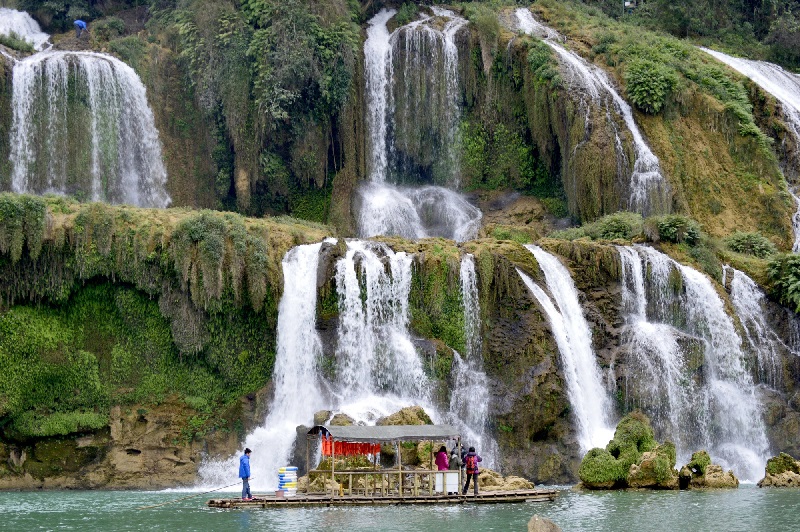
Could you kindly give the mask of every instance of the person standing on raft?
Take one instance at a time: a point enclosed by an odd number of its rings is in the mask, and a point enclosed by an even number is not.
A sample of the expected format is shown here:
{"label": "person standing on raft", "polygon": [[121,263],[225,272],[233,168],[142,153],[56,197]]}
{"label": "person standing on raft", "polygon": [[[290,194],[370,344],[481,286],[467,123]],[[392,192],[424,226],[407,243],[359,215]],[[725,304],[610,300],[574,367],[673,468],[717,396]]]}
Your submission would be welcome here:
{"label": "person standing on raft", "polygon": [[475,447],[470,447],[464,459],[464,463],[466,468],[466,481],[462,491],[462,495],[466,495],[471,479],[473,480],[474,495],[478,495],[478,477],[479,473],[478,462],[482,462],[482,458],[475,452]]}
{"label": "person standing on raft", "polygon": [[446,447],[443,444],[435,456],[435,462],[438,471],[444,471],[448,470],[449,466],[448,455]]}
{"label": "person standing on raft", "polygon": [[239,477],[243,480],[242,497],[242,501],[247,501],[252,500],[252,496],[249,485],[250,471],[250,455],[252,451],[248,448],[246,448],[243,455],[240,458]]}
{"label": "person standing on raft", "polygon": [[88,28],[86,22],[83,21],[79,19],[74,21],[74,24],[76,32],[76,38],[80,38],[82,32],[85,31],[88,33]]}

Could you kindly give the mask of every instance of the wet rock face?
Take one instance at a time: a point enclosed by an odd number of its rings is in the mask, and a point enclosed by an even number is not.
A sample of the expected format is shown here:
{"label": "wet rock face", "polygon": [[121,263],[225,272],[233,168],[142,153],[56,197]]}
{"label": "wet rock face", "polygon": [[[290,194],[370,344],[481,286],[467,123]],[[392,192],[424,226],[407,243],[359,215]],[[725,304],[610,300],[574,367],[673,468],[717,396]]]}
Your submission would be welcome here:
{"label": "wet rock face", "polygon": [[800,461],[796,460],[790,455],[782,452],[779,456],[773,457],[768,460],[765,470],[765,477],[757,483],[759,487],[800,487]]}
{"label": "wet rock face", "polygon": [[562,529],[551,520],[534,515],[529,521],[527,526],[528,532],[561,532]]}

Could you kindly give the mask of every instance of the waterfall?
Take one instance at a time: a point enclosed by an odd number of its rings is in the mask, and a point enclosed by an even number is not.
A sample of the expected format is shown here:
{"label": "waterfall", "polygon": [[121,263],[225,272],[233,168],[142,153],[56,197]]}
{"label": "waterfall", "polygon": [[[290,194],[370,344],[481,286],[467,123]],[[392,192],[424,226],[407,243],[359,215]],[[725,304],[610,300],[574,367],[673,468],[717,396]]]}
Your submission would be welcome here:
{"label": "waterfall", "polygon": [[[788,128],[788,132],[794,139],[796,145],[800,150],[800,76],[787,71],[777,65],[766,62],[733,57],[710,49],[701,47],[703,51],[737,71],[754,82],[780,102],[784,120]],[[796,253],[800,253],[800,200],[795,190],[789,190],[798,208],[792,219],[795,239],[792,251]],[[793,172],[800,173],[800,168],[796,168]]]}
{"label": "waterfall", "polygon": [[12,167],[12,191],[19,193],[52,193],[76,195],[84,199],[149,207],[166,207],[171,200],[164,189],[167,177],[161,154],[161,147],[152,112],[147,102],[144,86],[134,71],[126,64],[108,55],[88,52],[59,52],[45,51],[16,62],[13,69],[11,147],[9,159]]}
{"label": "waterfall", "polygon": [[413,238],[440,236],[461,241],[476,237],[482,213],[458,193],[441,186],[412,187],[425,182],[459,188],[459,175],[457,155],[460,112],[459,100],[458,51],[455,40],[457,34],[468,22],[449,10],[432,7],[432,15],[426,14],[390,33],[386,25],[396,11],[383,9],[370,20],[365,43],[366,113],[369,182],[361,186],[357,196],[358,228],[360,236],[395,235]]}
{"label": "waterfall", "polygon": [[[263,425],[247,436],[244,446],[255,450],[250,463],[255,489],[273,488],[272,483],[277,480],[276,474],[277,468],[287,464],[291,456],[298,425],[311,423],[314,413],[325,405],[320,389],[318,362],[322,353],[322,343],[316,329],[317,276],[319,253],[322,243],[297,246],[287,252],[282,261],[284,287],[278,310],[277,345],[273,376],[274,386],[274,397]],[[205,485],[224,485],[238,470],[238,455],[226,460],[204,463],[199,470],[200,477]]]}
{"label": "waterfall", "polygon": [[519,274],[545,312],[560,353],[569,401],[574,413],[578,431],[578,440],[583,453],[594,447],[604,447],[613,436],[614,430],[611,423],[612,409],[608,395],[602,383],[601,372],[592,348],[591,331],[581,309],[577,290],[568,271],[556,257],[533,245],[526,245],[527,249],[532,252],[545,276],[547,288],[552,298],[528,276],[518,270]]}
{"label": "waterfall", "polygon": [[776,389],[780,388],[782,380],[782,352],[791,352],[791,348],[785,344],[775,331],[765,315],[766,305],[766,296],[753,280],[743,272],[726,265],[723,271],[725,277],[730,276],[730,297],[745,333],[745,337],[750,350],[755,356],[757,360],[757,374],[758,380]]}
{"label": "waterfall", "polygon": [[463,358],[459,353],[454,354],[452,377],[453,382],[449,408],[450,423],[460,428],[463,443],[476,448],[484,460],[485,467],[495,468],[499,465],[495,458],[497,454],[497,445],[489,432],[489,400],[488,379],[483,367],[480,313],[474,255],[466,254],[462,257],[460,270],[461,288],[464,310],[465,352]]}
{"label": "waterfall", "polygon": [[769,449],[755,384],[746,367],[746,357],[732,319],[725,313],[725,304],[708,278],[699,272],[673,260],[649,246],[618,247],[622,264],[623,304],[625,319],[624,339],[629,343],[629,358],[626,372],[628,399],[650,415],[661,438],[675,441],[681,463],[687,461],[693,451],[705,449],[724,466],[733,469],[740,478],[754,481],[761,477]]}
{"label": "waterfall", "polygon": [[35,50],[40,51],[50,38],[48,34],[41,31],[39,24],[26,12],[19,11],[3,7],[0,7],[0,35],[4,35],[9,36],[13,34],[32,45]]}
{"label": "waterfall", "polygon": [[[564,71],[567,81],[571,88],[579,93],[587,110],[587,128],[589,127],[588,118],[588,106],[602,105],[608,115],[613,114],[622,119],[632,138],[635,155],[633,170],[630,176],[630,190],[627,209],[646,215],[657,213],[668,212],[670,208],[670,188],[661,171],[659,160],[652,152],[635,122],[631,107],[616,90],[608,76],[604,71],[563,46],[564,38],[554,30],[545,26],[535,19],[528,8],[519,8],[515,11],[519,29],[526,34],[539,36],[557,55]],[[620,138],[612,121],[616,137],[615,142],[619,168],[625,168],[628,164],[623,164],[625,156]]]}
{"label": "waterfall", "polygon": [[409,314],[408,301],[411,285],[412,256],[402,252],[396,253],[383,244],[364,241],[347,241],[347,254],[336,264],[336,282],[340,316],[336,354],[338,382],[334,392],[338,400],[339,408],[354,417],[363,418],[366,412],[348,411],[355,404],[370,405],[370,409],[377,408],[385,414],[387,409],[379,409],[384,395],[392,406],[402,403],[406,406],[412,404],[427,403],[429,382],[408,330]]}

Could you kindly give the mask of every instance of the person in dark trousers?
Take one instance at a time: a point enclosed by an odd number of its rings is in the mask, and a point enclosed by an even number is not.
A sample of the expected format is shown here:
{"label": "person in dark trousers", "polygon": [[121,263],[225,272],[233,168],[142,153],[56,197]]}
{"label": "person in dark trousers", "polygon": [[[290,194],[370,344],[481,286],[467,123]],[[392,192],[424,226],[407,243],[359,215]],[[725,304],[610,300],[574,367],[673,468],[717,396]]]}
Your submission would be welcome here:
{"label": "person in dark trousers", "polygon": [[482,459],[475,451],[475,447],[470,447],[464,458],[464,462],[466,470],[466,481],[462,491],[462,495],[466,495],[471,480],[473,480],[473,485],[474,495],[478,495],[478,478],[479,472],[478,463],[482,461]]}
{"label": "person in dark trousers", "polygon": [[252,451],[248,448],[246,448],[243,455],[240,458],[239,478],[241,478],[243,482],[242,495],[242,500],[247,501],[252,500],[252,496],[249,485],[250,471],[250,455]]}
{"label": "person in dark trousers", "polygon": [[[464,466],[456,447],[454,447],[451,451],[449,459],[449,465],[448,469],[451,471],[457,471]],[[457,479],[455,485],[456,491],[459,485]],[[452,493],[448,492],[448,495],[453,494],[459,493],[457,492]]]}
{"label": "person in dark trousers", "polygon": [[88,33],[88,31],[87,24],[83,21],[79,19],[74,21],[74,24],[76,32],[76,38],[80,38],[81,35],[84,30]]}

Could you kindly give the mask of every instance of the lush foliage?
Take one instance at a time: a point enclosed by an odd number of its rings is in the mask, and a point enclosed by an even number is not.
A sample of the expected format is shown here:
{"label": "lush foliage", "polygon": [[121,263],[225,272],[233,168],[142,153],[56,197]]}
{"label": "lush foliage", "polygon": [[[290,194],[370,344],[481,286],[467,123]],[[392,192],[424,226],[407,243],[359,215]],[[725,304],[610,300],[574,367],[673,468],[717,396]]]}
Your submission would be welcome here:
{"label": "lush foliage", "polygon": [[701,231],[699,224],[687,216],[679,214],[673,214],[648,218],[645,224],[645,231],[650,240],[657,242],[685,243],[691,246],[695,245],[700,241]]}
{"label": "lush foliage", "polygon": [[794,254],[783,254],[777,256],[771,260],[768,266],[768,275],[772,288],[773,295],[783,304],[795,310],[795,312],[800,313],[800,255]]}
{"label": "lush foliage", "polygon": [[693,452],[690,462],[686,465],[690,469],[696,474],[700,475],[704,475],[707,467],[711,464],[711,459],[709,455],[706,451],[699,451],[694,453]]}
{"label": "lush foliage", "polygon": [[603,217],[597,220],[585,224],[580,227],[557,231],[550,235],[553,238],[568,240],[575,240],[581,238],[589,238],[593,240],[630,240],[643,234],[643,220],[640,214],[621,211]]}
{"label": "lush foliage", "polygon": [[796,473],[800,473],[800,466],[798,466],[798,462],[791,456],[785,453],[780,453],[779,456],[773,457],[767,461],[766,470],[767,474],[777,475],[789,471]]}
{"label": "lush foliage", "polygon": [[769,240],[758,232],[736,232],[724,240],[729,249],[736,252],[752,255],[761,258],[765,258],[777,252],[775,245]]}
{"label": "lush foliage", "polygon": [[667,97],[677,83],[677,73],[666,65],[645,59],[637,58],[629,63],[625,71],[626,91],[632,102],[642,111],[653,114],[658,113],[664,105]]}
{"label": "lush foliage", "polygon": [[33,46],[14,32],[10,32],[9,34],[0,34],[0,44],[14,50],[26,53],[30,53],[34,52]]}

